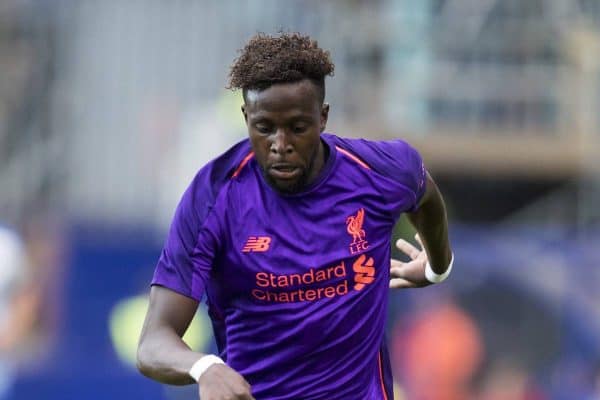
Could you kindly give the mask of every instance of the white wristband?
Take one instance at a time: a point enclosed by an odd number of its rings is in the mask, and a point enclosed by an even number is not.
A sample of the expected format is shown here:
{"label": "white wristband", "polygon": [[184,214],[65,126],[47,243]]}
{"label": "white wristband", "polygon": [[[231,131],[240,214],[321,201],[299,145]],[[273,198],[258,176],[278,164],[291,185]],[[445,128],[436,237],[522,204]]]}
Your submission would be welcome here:
{"label": "white wristband", "polygon": [[425,270],[425,276],[428,281],[432,283],[440,283],[444,281],[449,275],[452,269],[453,264],[454,260],[454,255],[452,252],[450,263],[445,272],[441,274],[438,274],[433,271],[429,263],[430,262],[427,262]]}
{"label": "white wristband", "polygon": [[211,366],[215,364],[224,364],[224,361],[216,355],[205,355],[196,361],[190,369],[188,373],[196,382],[198,382],[203,373]]}

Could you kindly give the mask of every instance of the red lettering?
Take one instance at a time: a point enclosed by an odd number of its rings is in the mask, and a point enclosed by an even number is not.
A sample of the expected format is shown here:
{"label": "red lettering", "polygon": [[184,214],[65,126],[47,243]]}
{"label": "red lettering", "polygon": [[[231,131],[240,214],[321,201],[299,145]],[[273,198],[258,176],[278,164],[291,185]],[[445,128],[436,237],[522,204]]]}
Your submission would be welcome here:
{"label": "red lettering", "polygon": [[256,274],[256,282],[258,286],[263,287],[269,287],[268,274],[264,272],[260,272]]}
{"label": "red lettering", "polygon": [[345,280],[343,283],[339,284],[336,288],[336,292],[339,296],[346,295],[348,292],[348,282]]}
{"label": "red lettering", "polygon": [[335,288],[331,286],[327,287],[326,287],[324,291],[325,292],[325,296],[329,298],[333,298],[335,295]]}
{"label": "red lettering", "polygon": [[270,279],[271,287],[277,287],[277,285],[275,281],[275,280],[277,277],[277,276],[271,273],[269,275]]}
{"label": "red lettering", "polygon": [[318,282],[326,280],[327,278],[325,271],[321,270],[318,270],[316,273],[316,281]]}
{"label": "red lettering", "polygon": [[280,287],[285,287],[289,286],[288,277],[287,275],[279,275],[277,279],[277,286]]}
{"label": "red lettering", "polygon": [[354,243],[350,245],[350,250],[351,254],[355,254],[368,249],[369,247],[369,245],[367,241],[359,241],[361,242]]}
{"label": "red lettering", "polygon": [[290,286],[297,285],[301,285],[302,281],[302,279],[301,275],[297,274],[293,274],[289,275],[289,284]]}
{"label": "red lettering", "polygon": [[334,272],[335,276],[338,277],[345,277],[346,275],[345,263],[342,261],[343,262],[339,265],[335,267]]}
{"label": "red lettering", "polygon": [[281,302],[290,302],[290,300],[287,292],[281,292],[279,296]]}
{"label": "red lettering", "polygon": [[315,279],[314,274],[314,269],[312,268],[310,268],[309,272],[306,273],[302,275],[302,282],[305,284],[311,284],[313,283]]}
{"label": "red lettering", "polygon": [[266,292],[267,296],[267,301],[278,301],[278,298],[276,294],[271,292]]}

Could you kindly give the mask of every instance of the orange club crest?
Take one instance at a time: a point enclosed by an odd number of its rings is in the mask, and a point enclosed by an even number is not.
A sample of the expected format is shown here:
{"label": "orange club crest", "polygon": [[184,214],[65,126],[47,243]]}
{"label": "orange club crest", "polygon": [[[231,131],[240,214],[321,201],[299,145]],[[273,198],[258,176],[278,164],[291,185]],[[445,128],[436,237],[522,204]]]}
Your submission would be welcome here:
{"label": "orange club crest", "polygon": [[364,208],[362,208],[357,211],[356,215],[349,216],[346,220],[347,227],[347,231],[352,237],[352,241],[349,246],[350,252],[351,254],[355,254],[361,251],[368,249],[368,243],[366,239],[366,234],[363,229],[363,225],[365,216]]}

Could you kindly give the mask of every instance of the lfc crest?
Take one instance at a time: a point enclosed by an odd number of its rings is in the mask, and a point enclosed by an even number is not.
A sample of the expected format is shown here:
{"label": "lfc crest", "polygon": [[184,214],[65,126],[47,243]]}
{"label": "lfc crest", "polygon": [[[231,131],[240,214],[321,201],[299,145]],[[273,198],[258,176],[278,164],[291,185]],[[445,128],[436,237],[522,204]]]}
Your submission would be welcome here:
{"label": "lfc crest", "polygon": [[364,208],[361,208],[356,215],[349,216],[346,220],[347,227],[347,231],[352,237],[352,241],[349,247],[351,254],[355,254],[361,251],[368,249],[368,243],[366,240],[366,234],[363,229],[363,225],[365,213]]}

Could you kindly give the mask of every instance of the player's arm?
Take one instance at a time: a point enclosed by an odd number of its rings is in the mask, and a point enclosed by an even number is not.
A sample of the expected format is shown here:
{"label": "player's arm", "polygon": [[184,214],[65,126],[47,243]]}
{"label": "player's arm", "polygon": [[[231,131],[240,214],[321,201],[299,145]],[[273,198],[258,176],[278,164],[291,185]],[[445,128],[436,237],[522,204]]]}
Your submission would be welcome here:
{"label": "player's arm", "polygon": [[443,274],[449,265],[452,257],[448,234],[448,225],[445,204],[441,194],[437,186],[428,172],[427,174],[426,189],[418,208],[415,212],[408,214],[408,218],[418,233],[432,269],[437,274]]}
{"label": "player's arm", "polygon": [[194,363],[202,354],[193,352],[181,338],[192,320],[199,303],[192,299],[160,286],[151,287],[149,307],[142,330],[138,347],[137,358],[138,369],[146,376],[164,383],[178,385],[194,383],[188,372]]}
{"label": "player's arm", "polygon": [[[192,351],[181,338],[192,321],[198,305],[197,301],[160,286],[154,285],[151,290],[149,306],[139,342],[137,356],[137,365],[140,372],[148,377],[163,383],[178,385],[194,383],[189,373],[192,367],[204,354]],[[250,386],[241,375],[224,364],[213,364],[199,377],[200,393],[201,399],[235,399],[244,400],[253,399],[250,393]]]}
{"label": "player's arm", "polygon": [[398,248],[410,257],[411,261],[405,263],[398,260],[392,260],[390,287],[398,288],[422,287],[431,284],[425,277],[425,267],[428,261],[433,272],[439,275],[445,273],[450,264],[452,256],[448,234],[448,225],[445,204],[438,188],[431,176],[427,172],[426,189],[416,211],[407,214],[410,221],[417,231],[417,240],[424,249],[419,249],[403,239],[399,239],[396,244]]}

